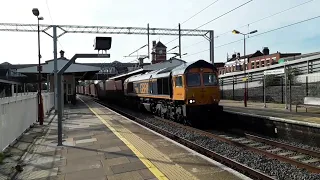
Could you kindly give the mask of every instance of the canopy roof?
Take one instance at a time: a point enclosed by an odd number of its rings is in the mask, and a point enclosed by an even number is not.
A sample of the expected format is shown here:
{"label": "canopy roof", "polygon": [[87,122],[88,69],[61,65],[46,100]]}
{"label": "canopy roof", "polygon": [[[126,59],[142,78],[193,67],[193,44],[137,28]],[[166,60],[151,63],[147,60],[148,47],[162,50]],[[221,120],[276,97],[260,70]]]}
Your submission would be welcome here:
{"label": "canopy roof", "polygon": [[[74,63],[64,72],[67,73],[75,73],[84,72],[82,73],[89,72],[97,72],[101,70],[101,68],[96,66],[83,65],[83,64],[78,63]],[[53,73],[54,67],[54,61],[52,60],[48,61],[46,61],[46,62],[42,64],[42,72],[40,73],[48,74]],[[24,68],[17,69],[17,72],[24,73],[24,74],[29,73],[38,73],[37,65],[33,66]],[[58,58],[57,62],[58,70],[62,69],[62,67],[70,60]]]}

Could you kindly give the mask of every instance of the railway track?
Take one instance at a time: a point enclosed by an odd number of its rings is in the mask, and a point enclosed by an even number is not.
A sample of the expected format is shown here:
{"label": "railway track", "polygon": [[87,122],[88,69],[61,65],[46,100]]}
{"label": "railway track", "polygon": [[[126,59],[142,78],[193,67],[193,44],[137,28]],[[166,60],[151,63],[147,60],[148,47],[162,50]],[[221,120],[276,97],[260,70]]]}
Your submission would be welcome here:
{"label": "railway track", "polygon": [[320,173],[320,152],[310,150],[271,140],[257,136],[252,135],[248,134],[245,134],[245,137],[227,135],[225,134],[215,134],[208,130],[204,131],[191,127],[187,126],[171,121],[166,120],[158,117],[156,117],[158,120],[165,121],[179,127],[191,130],[205,136],[216,139],[234,145],[239,146],[248,150],[259,153],[268,157],[277,159],[281,161],[289,163],[298,167],[303,168],[307,170],[312,173]]}
{"label": "railway track", "polygon": [[287,162],[301,168],[304,168],[313,173],[320,173],[320,152],[318,152],[298,147],[282,143],[264,138],[248,134],[245,134],[245,137],[235,137],[229,136],[222,134],[221,137],[226,138],[236,143],[246,146],[246,148],[252,150],[270,157],[278,159],[282,161]]}
{"label": "railway track", "polygon": [[[320,169],[317,163],[320,156],[320,153],[313,151],[285,144],[274,141],[256,136],[248,134],[244,137],[239,137],[231,136],[223,134],[214,134],[213,132],[200,130],[192,127],[187,126],[171,121],[163,119],[159,117],[153,117],[163,122],[172,124],[172,126],[182,128],[190,132],[190,131],[202,136],[225,142],[226,143],[243,148],[250,151],[264,155],[270,158],[289,163],[298,167],[306,169],[310,172],[315,173],[320,173]],[[229,167],[233,168],[246,175],[255,179],[276,179],[276,176],[271,176],[267,174],[243,164],[236,161],[232,159],[215,152],[203,146],[184,138],[178,136],[173,133],[159,127],[138,117],[113,106],[103,103],[98,100],[95,101],[137,122],[182,144],[198,152],[224,164]],[[308,157],[307,159],[301,157]]]}

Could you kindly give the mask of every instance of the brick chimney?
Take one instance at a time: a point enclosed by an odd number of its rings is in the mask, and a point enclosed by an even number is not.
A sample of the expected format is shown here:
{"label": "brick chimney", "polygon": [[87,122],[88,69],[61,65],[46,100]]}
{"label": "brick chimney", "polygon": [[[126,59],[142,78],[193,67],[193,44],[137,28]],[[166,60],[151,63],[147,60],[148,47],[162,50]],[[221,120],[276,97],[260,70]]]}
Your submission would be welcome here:
{"label": "brick chimney", "polygon": [[60,52],[60,58],[63,59],[65,58],[64,55],[65,52],[62,50]]}
{"label": "brick chimney", "polygon": [[152,41],[152,47],[153,49],[156,45],[156,41]]}
{"label": "brick chimney", "polygon": [[155,53],[155,58],[153,59],[153,63],[159,63],[167,60],[166,57],[167,53],[166,51],[167,47],[159,41],[158,42],[155,46],[153,50],[154,55]]}
{"label": "brick chimney", "polygon": [[156,42],[157,41],[152,41],[152,54],[151,52],[152,56],[151,63],[154,64],[156,60],[155,50]]}

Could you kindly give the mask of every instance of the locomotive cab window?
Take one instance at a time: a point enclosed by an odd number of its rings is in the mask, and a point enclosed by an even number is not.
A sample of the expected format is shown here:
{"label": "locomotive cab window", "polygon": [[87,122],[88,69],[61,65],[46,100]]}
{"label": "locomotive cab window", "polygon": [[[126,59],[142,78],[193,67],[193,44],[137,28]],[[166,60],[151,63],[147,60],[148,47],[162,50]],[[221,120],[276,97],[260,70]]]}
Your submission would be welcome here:
{"label": "locomotive cab window", "polygon": [[203,76],[203,84],[206,86],[216,86],[218,82],[217,79],[216,75],[213,73],[204,73]]}
{"label": "locomotive cab window", "polygon": [[179,76],[175,78],[175,86],[178,87],[183,87],[182,80],[182,76]]}
{"label": "locomotive cab window", "polygon": [[186,75],[187,77],[187,86],[191,87],[195,86],[199,86],[201,85],[200,78],[200,74],[196,73],[191,73]]}

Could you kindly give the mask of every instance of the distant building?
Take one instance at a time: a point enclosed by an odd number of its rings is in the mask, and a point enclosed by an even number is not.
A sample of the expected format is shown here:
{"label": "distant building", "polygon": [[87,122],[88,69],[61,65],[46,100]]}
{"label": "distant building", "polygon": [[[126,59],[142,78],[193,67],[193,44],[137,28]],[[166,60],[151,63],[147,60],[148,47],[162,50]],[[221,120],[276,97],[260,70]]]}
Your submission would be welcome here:
{"label": "distant building", "polygon": [[282,53],[278,52],[271,54],[269,54],[269,50],[266,46],[263,50],[263,55],[261,56],[256,57],[252,58],[249,59],[248,69],[254,69],[262,67],[269,66],[273,64],[278,64],[278,61],[282,58],[294,56],[298,56],[302,54],[300,53]]}
{"label": "distant building", "polygon": [[168,60],[167,59],[166,54],[167,54],[166,50],[167,48],[164,44],[159,41],[158,42],[157,44],[156,41],[153,41],[152,44],[152,50],[151,55],[152,53],[152,59],[151,63],[154,64]]}
{"label": "distant building", "polygon": [[217,69],[223,67],[224,67],[225,63],[221,62],[215,62],[214,65]]}
{"label": "distant building", "polygon": [[[219,74],[224,74],[232,72],[244,71],[245,66],[247,70],[254,69],[262,67],[269,66],[274,64],[278,64],[278,62],[281,58],[301,55],[301,53],[282,53],[278,52],[271,54],[269,54],[269,49],[268,47],[264,47],[262,51],[262,52],[259,50],[252,54],[251,54],[244,56],[240,56],[240,53],[234,54],[233,53],[232,58],[228,59],[227,60],[224,67],[217,68],[219,69]],[[245,63],[247,66],[244,65],[244,61]]]}

